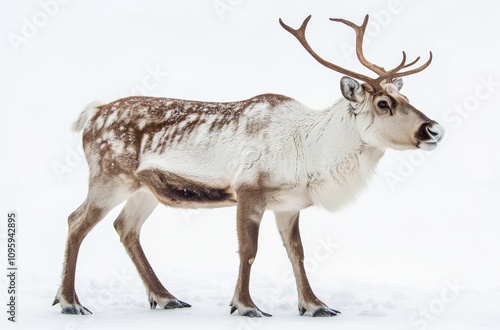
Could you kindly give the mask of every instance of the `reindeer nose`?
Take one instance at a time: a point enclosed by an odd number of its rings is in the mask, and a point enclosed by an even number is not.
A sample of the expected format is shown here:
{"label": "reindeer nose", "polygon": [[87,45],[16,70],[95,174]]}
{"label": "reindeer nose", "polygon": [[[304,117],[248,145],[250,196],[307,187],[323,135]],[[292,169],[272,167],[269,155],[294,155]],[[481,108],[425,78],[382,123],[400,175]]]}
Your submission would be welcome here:
{"label": "reindeer nose", "polygon": [[416,137],[419,142],[436,142],[436,143],[441,141],[444,135],[444,130],[437,122],[429,120],[422,124],[418,131],[417,132]]}
{"label": "reindeer nose", "polygon": [[444,135],[444,129],[436,122],[430,122],[432,123],[425,128],[428,135],[431,139],[432,140],[436,142],[440,142],[442,139]]}
{"label": "reindeer nose", "polygon": [[417,146],[424,150],[433,150],[437,145],[444,137],[444,131],[443,127],[436,122],[430,120],[421,125],[421,126],[418,130],[416,136],[417,142],[418,140]]}

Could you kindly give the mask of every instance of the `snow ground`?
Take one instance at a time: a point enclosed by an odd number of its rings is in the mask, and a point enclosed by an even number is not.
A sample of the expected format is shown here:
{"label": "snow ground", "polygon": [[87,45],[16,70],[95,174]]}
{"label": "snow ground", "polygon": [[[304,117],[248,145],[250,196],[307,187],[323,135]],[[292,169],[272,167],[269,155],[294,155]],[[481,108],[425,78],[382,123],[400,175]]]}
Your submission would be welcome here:
{"label": "snow ground", "polygon": [[[1,208],[4,215],[13,210],[18,213],[19,262],[17,324],[2,320],[9,328],[34,329],[174,328],[196,329],[302,329],[306,327],[348,329],[500,329],[500,226],[497,206],[500,194],[500,138],[498,131],[500,91],[500,23],[497,18],[499,5],[491,1],[347,1],[204,1],[42,1],[4,2],[0,17],[2,89],[4,93],[1,115]],[[267,92],[282,93],[318,109],[331,105],[340,95],[338,88],[339,75],[320,66],[276,23],[279,17],[295,27],[309,14],[314,15],[307,32],[311,43],[325,57],[355,69],[360,69],[346,49],[353,45],[353,32],[327,19],[341,16],[359,23],[367,12],[373,23],[366,56],[387,67],[399,62],[403,48],[411,58],[433,50],[434,61],[426,71],[406,79],[403,91],[414,105],[447,128],[447,139],[433,153],[388,151],[377,170],[377,176],[354,204],[336,215],[314,209],[303,211],[301,225],[309,277],[316,294],[331,307],[343,311],[339,317],[320,319],[297,315],[296,292],[288,261],[270,213],[265,215],[251,285],[252,296],[260,308],[275,315],[271,318],[253,320],[229,314],[229,302],[233,293],[238,265],[234,209],[202,210],[175,210],[159,207],[144,226],[142,237],[144,248],[159,277],[176,296],[194,306],[189,309],[169,311],[149,309],[144,289],[111,224],[119,211],[118,207],[84,240],[78,264],[77,291],[83,304],[95,313],[89,317],[61,315],[59,308],[50,306],[59,284],[68,216],[86,196],[87,167],[80,153],[79,138],[68,127],[86,104],[99,98],[108,102],[125,95],[141,94],[201,100],[232,101]],[[0,227],[0,254],[6,259],[6,225]],[[0,277],[0,300],[7,303],[7,277]],[[13,33],[25,39],[21,44],[12,43]]]}

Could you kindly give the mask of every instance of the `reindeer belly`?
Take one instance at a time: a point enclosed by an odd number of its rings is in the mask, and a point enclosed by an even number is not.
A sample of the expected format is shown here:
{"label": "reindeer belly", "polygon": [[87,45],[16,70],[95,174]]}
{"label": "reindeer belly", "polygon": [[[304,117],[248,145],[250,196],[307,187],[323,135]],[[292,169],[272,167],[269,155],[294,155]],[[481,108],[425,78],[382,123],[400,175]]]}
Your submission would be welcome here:
{"label": "reindeer belly", "polygon": [[161,202],[166,205],[176,207],[217,207],[235,205],[236,201],[234,193],[229,186],[217,185],[206,182],[197,181],[193,179],[183,177],[176,174],[157,169],[148,169],[139,171],[136,175],[143,185],[147,187],[158,199]]}

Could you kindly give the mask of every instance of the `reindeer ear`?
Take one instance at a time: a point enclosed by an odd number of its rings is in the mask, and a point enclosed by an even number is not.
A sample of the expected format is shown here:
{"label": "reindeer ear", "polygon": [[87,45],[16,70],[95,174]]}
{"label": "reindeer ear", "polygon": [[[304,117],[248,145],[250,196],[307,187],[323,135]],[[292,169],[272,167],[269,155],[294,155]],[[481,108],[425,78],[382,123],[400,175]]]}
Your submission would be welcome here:
{"label": "reindeer ear", "polygon": [[402,89],[403,85],[403,79],[401,78],[397,78],[395,79],[394,79],[392,83],[393,83],[393,84],[398,90],[399,92]]}
{"label": "reindeer ear", "polygon": [[350,102],[358,104],[363,102],[365,97],[365,92],[362,86],[359,82],[352,78],[347,76],[343,76],[340,82],[341,87],[341,91],[344,97]]}

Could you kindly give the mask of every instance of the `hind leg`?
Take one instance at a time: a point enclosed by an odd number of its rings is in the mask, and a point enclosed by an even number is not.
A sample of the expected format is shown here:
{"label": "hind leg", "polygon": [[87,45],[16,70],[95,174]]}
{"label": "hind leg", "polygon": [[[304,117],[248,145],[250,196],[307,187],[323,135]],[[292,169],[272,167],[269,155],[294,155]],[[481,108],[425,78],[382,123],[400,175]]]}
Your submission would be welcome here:
{"label": "hind leg", "polygon": [[68,221],[69,226],[62,277],[62,282],[55,299],[53,305],[59,303],[64,314],[79,314],[84,315],[92,313],[88,309],[81,305],[75,290],[75,277],[77,260],[79,249],[83,240],[93,227],[104,218],[109,211],[122,202],[133,192],[123,187],[123,183],[112,180],[106,184],[98,183],[90,185],[88,197],[77,210],[76,210],[69,216]]}
{"label": "hind leg", "polygon": [[120,237],[120,239],[135,265],[148,292],[148,297],[150,306],[153,310],[158,304],[161,308],[168,309],[190,307],[190,305],[176,299],[161,283],[152,268],[145,255],[140,242],[140,231],[143,224],[159,203],[156,197],[148,191],[140,190],[128,199],[123,209],[114,223],[114,226]]}

